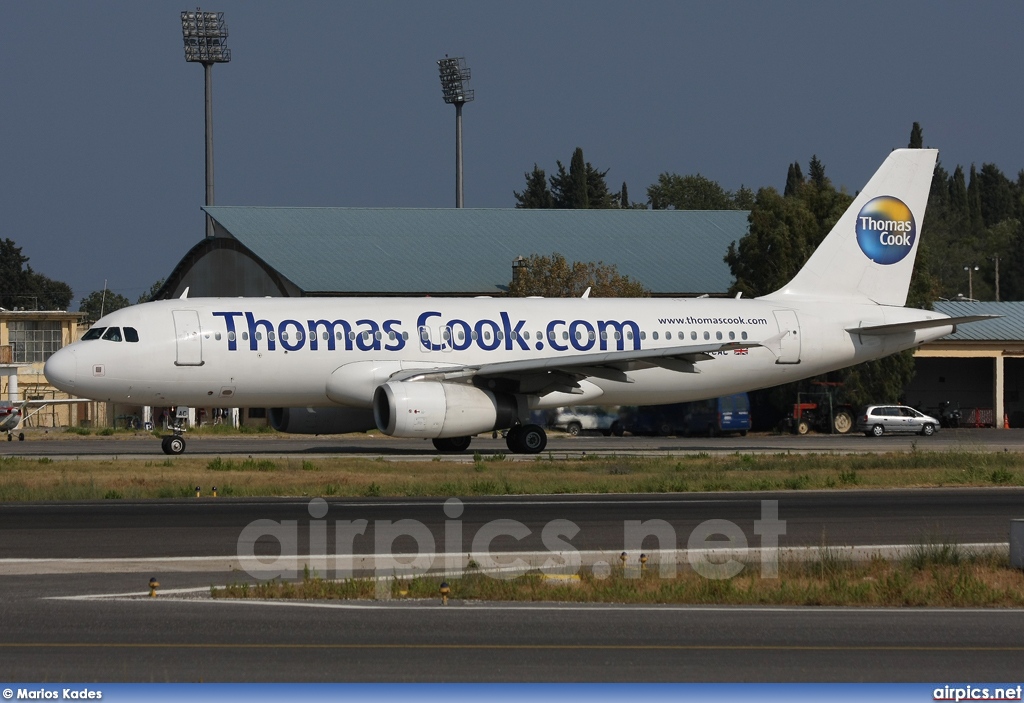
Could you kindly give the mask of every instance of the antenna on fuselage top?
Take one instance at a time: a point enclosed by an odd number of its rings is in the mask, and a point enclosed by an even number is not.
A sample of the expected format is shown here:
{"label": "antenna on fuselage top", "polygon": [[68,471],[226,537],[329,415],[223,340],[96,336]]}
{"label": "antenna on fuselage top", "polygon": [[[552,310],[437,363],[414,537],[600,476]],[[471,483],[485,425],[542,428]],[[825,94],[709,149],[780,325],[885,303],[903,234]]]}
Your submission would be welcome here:
{"label": "antenna on fuselage top", "polygon": [[191,287],[186,287],[183,292],[179,298],[180,299],[187,299],[190,288]]}

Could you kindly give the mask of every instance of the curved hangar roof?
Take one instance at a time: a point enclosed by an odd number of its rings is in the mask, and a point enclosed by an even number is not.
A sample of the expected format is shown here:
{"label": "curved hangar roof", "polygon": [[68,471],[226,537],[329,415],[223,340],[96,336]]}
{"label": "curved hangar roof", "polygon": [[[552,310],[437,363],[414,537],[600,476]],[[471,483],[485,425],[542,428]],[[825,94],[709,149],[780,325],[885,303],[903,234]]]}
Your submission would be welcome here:
{"label": "curved hangar roof", "polygon": [[225,207],[204,207],[216,222],[217,237],[200,243],[189,255],[195,258],[216,247],[215,239],[230,238],[297,289],[290,294],[500,294],[510,281],[512,262],[518,256],[561,254],[571,261],[604,261],[658,293],[725,293],[733,279],[723,259],[729,245],[747,233],[747,211],[451,209]]}

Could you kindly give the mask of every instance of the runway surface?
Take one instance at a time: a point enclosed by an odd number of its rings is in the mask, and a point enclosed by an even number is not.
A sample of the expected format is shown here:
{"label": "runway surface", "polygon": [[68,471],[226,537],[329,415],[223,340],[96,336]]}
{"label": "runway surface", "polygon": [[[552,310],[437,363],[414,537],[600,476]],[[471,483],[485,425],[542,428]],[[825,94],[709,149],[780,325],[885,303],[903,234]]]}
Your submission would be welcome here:
{"label": "runway surface", "polygon": [[[887,681],[1016,680],[1024,652],[1020,636],[1024,611],[980,610],[692,607],[480,604],[424,602],[316,603],[215,602],[203,597],[210,586],[250,578],[219,563],[209,570],[162,570],[162,557],[234,555],[242,529],[253,520],[296,521],[299,552],[309,549],[310,503],[305,500],[204,500],[2,505],[0,510],[0,587],[0,676],[6,680],[71,681]],[[889,544],[905,540],[1005,541],[1009,518],[1024,516],[1024,489],[941,490],[475,499],[464,501],[459,517],[464,550],[484,524],[500,519],[521,521],[531,531],[527,538],[492,542],[494,551],[544,548],[540,533],[551,520],[569,520],[581,529],[571,543],[579,549],[620,548],[625,520],[662,520],[671,525],[682,548],[694,526],[706,519],[733,520],[757,547],[753,524],[761,515],[761,500],[776,500],[787,531],[780,544]],[[335,550],[334,527],[339,520],[367,520],[367,534],[351,542],[356,553],[374,550],[374,530],[387,521],[409,520],[424,524],[439,550],[445,542],[446,517],[442,500],[362,500],[327,502],[328,550]],[[150,558],[140,570],[104,561],[103,573],[91,573],[75,558],[122,559]],[[68,565],[63,574],[30,568],[46,557]],[[153,600],[143,596],[150,575],[159,578],[163,593]],[[391,544],[395,552],[412,552],[417,542],[401,536]],[[191,588],[200,592],[174,595],[173,591]],[[279,546],[263,544],[271,555]]]}
{"label": "runway surface", "polygon": [[[1020,637],[1024,611],[887,609],[658,607],[522,605],[408,604],[227,603],[144,598],[82,601],[38,599],[68,588],[34,576],[0,579],[3,627],[0,637],[0,675],[9,680],[58,681],[930,681],[1017,681],[1024,650]],[[126,586],[123,578],[86,577],[78,590]]]}
{"label": "runway surface", "polygon": [[[517,521],[530,530],[524,537],[499,536],[488,544],[492,551],[545,550],[542,531],[552,521],[567,521],[579,531],[570,537],[572,546],[581,550],[622,550],[628,521],[664,521],[673,529],[675,544],[660,544],[652,537],[644,541],[644,549],[685,547],[695,527],[707,520],[729,520],[743,531],[750,547],[761,544],[753,523],[764,518],[762,501],[777,501],[778,518],[786,523],[779,546],[880,545],[951,541],[961,543],[1007,542],[1011,518],[1024,517],[1024,488],[990,489],[873,490],[674,494],[635,496],[563,496],[468,498],[461,501],[459,514],[446,515],[443,499],[327,499],[325,512],[316,515],[325,524],[327,554],[380,552],[376,531],[407,519],[425,527],[432,543],[418,551],[472,551],[474,539],[484,526],[499,520]],[[242,530],[256,520],[295,521],[298,553],[309,554],[310,499],[206,499],[0,504],[0,558],[133,558],[236,555]],[[336,539],[339,522],[366,520],[366,530],[342,546]],[[418,543],[410,536],[398,536],[389,546],[396,552],[416,552]],[[446,544],[446,530],[455,527],[462,537],[454,548]],[[269,553],[279,549],[276,542],[267,539]]]}
{"label": "runway surface", "polygon": [[[710,453],[831,453],[903,452],[913,451],[1024,451],[1024,429],[997,430],[989,429],[946,429],[929,438],[911,435],[870,438],[858,434],[840,435],[811,434],[803,436],[763,434],[717,437],[603,437],[599,435],[567,436],[551,432],[545,455],[578,456],[582,454],[651,455]],[[320,455],[382,457],[391,460],[417,459],[438,456],[429,440],[391,438],[379,435],[313,436],[254,435],[218,436],[186,435],[186,455],[301,455],[305,457]],[[159,440],[148,433],[126,436],[69,438],[64,434],[55,439],[39,430],[32,430],[24,442],[0,442],[0,456],[59,457],[92,456],[146,457],[163,456]],[[504,439],[477,436],[468,451],[459,455],[469,462],[475,451],[485,455],[500,453],[508,454]],[[509,455],[510,459],[534,460],[532,455]]]}

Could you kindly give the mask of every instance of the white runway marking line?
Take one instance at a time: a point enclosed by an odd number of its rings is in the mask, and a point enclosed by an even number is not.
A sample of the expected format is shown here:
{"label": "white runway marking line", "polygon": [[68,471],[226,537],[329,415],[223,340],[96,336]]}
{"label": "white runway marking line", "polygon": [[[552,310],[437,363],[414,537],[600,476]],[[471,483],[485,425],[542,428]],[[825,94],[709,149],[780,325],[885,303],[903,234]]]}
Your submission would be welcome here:
{"label": "white runway marking line", "polygon": [[[596,603],[590,604],[560,604],[556,603],[524,605],[509,603],[451,601],[448,606],[442,605],[438,599],[418,599],[393,602],[333,602],[323,601],[195,598],[189,599],[158,596],[150,600],[147,591],[132,593],[104,594],[47,597],[43,600],[86,601],[103,600],[113,602],[168,602],[182,604],[241,605],[348,610],[421,610],[425,608],[450,612],[505,611],[569,612],[628,612],[640,610],[651,610],[661,612],[700,612],[819,613],[877,614],[912,613],[945,614],[958,613],[1024,617],[1024,610],[931,607],[915,608],[888,608],[849,606],[725,606],[637,604],[633,605]],[[169,589],[160,594],[178,593],[182,594],[208,592],[208,587]]]}
{"label": "white runway marking line", "polygon": [[[228,572],[253,576],[241,564],[249,558],[236,556],[221,556],[114,558],[14,558],[0,559],[0,576],[87,573],[125,573]],[[656,568],[664,559],[685,566],[695,557],[704,562],[733,559],[752,564],[760,563],[764,552],[782,561],[807,561],[827,555],[831,558],[865,561],[873,558],[894,559],[906,557],[929,545],[904,544],[896,545],[818,546],[770,548],[675,550],[648,550],[648,568]],[[256,572],[277,570],[282,560],[294,560],[295,570],[341,558],[348,562],[346,567],[353,572],[375,572],[378,568],[378,560],[383,560],[391,577],[396,564],[411,563],[405,560],[425,559],[441,568],[431,569],[429,573],[446,573],[452,565],[459,571],[469,569],[469,562],[482,559],[480,555],[465,552],[433,553],[342,554],[266,556],[274,562],[260,564],[265,569],[251,568]],[[512,571],[546,568],[557,571],[578,557],[582,568],[589,568],[598,563],[618,564],[621,552],[617,549],[608,550],[525,551],[493,552],[488,558],[501,562],[490,569],[502,571]],[[957,548],[969,553],[1009,552],[1007,543],[957,543]],[[459,565],[447,563],[453,557],[459,558]],[[520,559],[525,565],[511,563]]]}

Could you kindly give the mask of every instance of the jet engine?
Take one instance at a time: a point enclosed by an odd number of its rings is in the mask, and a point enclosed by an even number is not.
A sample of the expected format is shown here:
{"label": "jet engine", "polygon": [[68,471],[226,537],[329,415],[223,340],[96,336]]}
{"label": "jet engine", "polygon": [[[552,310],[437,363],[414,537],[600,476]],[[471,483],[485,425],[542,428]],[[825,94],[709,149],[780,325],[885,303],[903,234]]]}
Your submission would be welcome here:
{"label": "jet engine", "polygon": [[512,426],[519,418],[517,401],[513,395],[482,390],[472,385],[436,382],[389,382],[376,388],[373,401],[373,412],[377,427],[385,434],[400,437],[445,438],[470,436],[479,433]]}
{"label": "jet engine", "polygon": [[299,434],[331,434],[366,431],[374,427],[373,413],[370,409],[360,408],[316,407],[305,407],[303,408],[271,408],[269,418],[271,425],[276,431]]}

